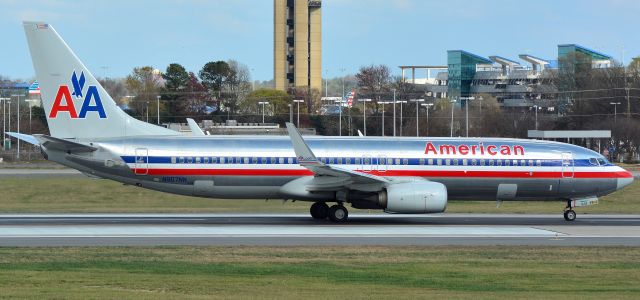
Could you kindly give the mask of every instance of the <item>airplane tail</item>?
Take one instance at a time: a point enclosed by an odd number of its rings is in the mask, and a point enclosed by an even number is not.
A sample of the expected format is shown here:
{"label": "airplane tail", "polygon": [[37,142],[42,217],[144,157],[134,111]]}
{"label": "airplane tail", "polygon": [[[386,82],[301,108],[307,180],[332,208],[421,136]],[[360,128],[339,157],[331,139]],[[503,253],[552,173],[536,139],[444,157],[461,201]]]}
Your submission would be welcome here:
{"label": "airplane tail", "polygon": [[83,139],[149,135],[176,135],[180,133],[158,126],[140,121],[128,115],[117,106],[115,102],[107,93],[97,80],[78,58],[50,24],[42,22],[23,22],[24,27],[37,79],[40,85],[42,101],[46,114],[51,136],[66,139],[70,138]]}

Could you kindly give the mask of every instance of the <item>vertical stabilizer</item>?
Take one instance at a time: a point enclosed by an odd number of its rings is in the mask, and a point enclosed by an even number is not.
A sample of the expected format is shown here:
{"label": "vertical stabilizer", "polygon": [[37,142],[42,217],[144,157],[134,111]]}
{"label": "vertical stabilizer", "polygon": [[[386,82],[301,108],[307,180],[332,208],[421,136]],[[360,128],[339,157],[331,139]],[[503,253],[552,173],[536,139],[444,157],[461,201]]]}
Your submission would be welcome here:
{"label": "vertical stabilizer", "polygon": [[92,74],[77,57],[49,23],[41,22],[23,22],[24,27],[37,79],[40,85],[42,101],[46,114],[51,135],[60,138],[72,138],[83,139],[148,135],[178,135],[175,131],[140,121],[128,115],[117,106],[114,100],[110,97]]}

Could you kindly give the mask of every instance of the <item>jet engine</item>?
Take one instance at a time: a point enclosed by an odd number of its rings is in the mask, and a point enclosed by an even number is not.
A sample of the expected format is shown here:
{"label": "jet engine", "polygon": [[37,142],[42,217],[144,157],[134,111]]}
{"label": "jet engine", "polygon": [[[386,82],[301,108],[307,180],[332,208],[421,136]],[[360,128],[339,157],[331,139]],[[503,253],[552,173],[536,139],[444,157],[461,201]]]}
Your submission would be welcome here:
{"label": "jet engine", "polygon": [[445,211],[447,203],[447,191],[446,186],[440,183],[427,181],[416,181],[393,184],[389,186],[378,194],[378,204],[388,212],[399,213],[439,213]]}

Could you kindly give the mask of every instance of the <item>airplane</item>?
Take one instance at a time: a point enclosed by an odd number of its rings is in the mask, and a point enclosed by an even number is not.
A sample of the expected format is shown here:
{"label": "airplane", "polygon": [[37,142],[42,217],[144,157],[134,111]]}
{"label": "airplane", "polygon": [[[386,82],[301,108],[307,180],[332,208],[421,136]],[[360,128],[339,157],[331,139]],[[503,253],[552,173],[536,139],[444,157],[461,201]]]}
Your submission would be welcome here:
{"label": "airplane", "polygon": [[147,189],[189,196],[235,199],[279,199],[311,202],[310,213],[314,219],[344,222],[348,220],[347,204],[356,209],[377,209],[388,213],[407,214],[444,213],[449,200],[528,201],[561,201],[566,203],[563,214],[566,221],[576,220],[574,208],[597,203],[598,197],[614,192],[632,183],[633,177],[631,173],[613,164],[600,154],[579,146],[551,141],[498,138],[395,137],[350,137],[302,136],[294,124],[286,123],[288,136],[224,136],[204,135],[199,131],[192,135],[186,135],[135,119],[121,110],[49,23],[42,22],[23,22],[24,27],[50,130],[50,135],[28,135],[14,132],[10,135],[40,147],[44,158],[78,170],[92,177],[104,178]]}

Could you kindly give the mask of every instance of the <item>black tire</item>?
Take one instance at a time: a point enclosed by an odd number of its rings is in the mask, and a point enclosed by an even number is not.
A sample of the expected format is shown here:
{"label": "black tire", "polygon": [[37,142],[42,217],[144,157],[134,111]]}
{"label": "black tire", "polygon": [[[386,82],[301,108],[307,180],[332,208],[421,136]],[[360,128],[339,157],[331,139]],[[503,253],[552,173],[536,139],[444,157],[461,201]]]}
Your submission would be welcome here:
{"label": "black tire", "polygon": [[347,221],[348,217],[348,211],[344,206],[340,205],[334,205],[329,208],[328,216],[331,221],[339,223],[339,222],[343,222]]}
{"label": "black tire", "polygon": [[310,206],[310,212],[311,216],[315,219],[323,219],[327,218],[329,209],[328,205],[324,202],[316,202]]}
{"label": "black tire", "polygon": [[567,221],[574,221],[576,219],[576,215],[575,211],[571,210],[568,210],[564,212],[564,219]]}

